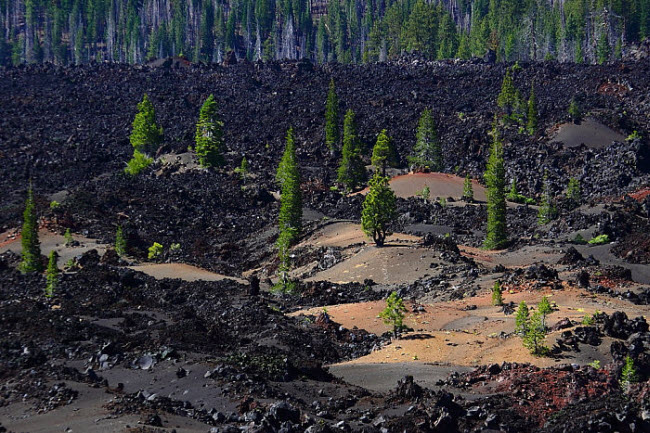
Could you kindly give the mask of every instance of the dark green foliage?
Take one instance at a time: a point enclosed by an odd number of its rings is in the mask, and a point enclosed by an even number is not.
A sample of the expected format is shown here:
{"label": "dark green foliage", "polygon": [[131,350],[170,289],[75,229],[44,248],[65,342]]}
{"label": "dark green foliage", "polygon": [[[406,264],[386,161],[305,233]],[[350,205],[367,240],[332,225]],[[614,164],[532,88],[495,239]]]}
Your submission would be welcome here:
{"label": "dark green foliage", "polygon": [[527,122],[526,127],[529,133],[529,134],[533,135],[538,127],[538,118],[537,103],[534,88],[534,84],[532,84],[530,96],[528,101],[527,112]]}
{"label": "dark green foliage", "polygon": [[296,151],[292,128],[290,128],[287,133],[285,149],[283,156],[279,165],[276,177],[280,182],[281,190],[281,201],[279,217],[279,226],[281,235],[288,239],[289,244],[293,244],[300,234],[302,227],[302,197],[300,188],[301,184],[301,180],[296,155]]}
{"label": "dark green foliage", "polygon": [[59,270],[57,266],[57,262],[58,256],[55,251],[51,251],[49,256],[48,265],[46,271],[46,286],[45,293],[47,297],[52,297],[55,289],[58,284]]}
{"label": "dark green foliage", "polygon": [[35,272],[40,272],[44,269],[41,260],[41,255],[40,244],[38,234],[38,220],[36,214],[32,187],[30,182],[28,194],[23,215],[23,223],[21,233],[22,261],[20,265],[20,269],[22,273]]}
{"label": "dark green foliage", "polygon": [[464,201],[469,202],[473,202],[474,200],[474,195],[472,183],[469,174],[467,174],[464,181],[463,189],[463,193],[462,197]]}
{"label": "dark green foliage", "polygon": [[395,291],[392,291],[386,301],[386,308],[378,316],[383,320],[385,324],[393,326],[393,334],[397,337],[397,333],[403,328],[403,321],[405,314],[403,314],[407,311],[402,298],[399,297]]}
{"label": "dark green foliage", "polygon": [[219,119],[217,111],[217,104],[212,93],[205,101],[200,110],[199,119],[196,125],[195,142],[194,150],[202,167],[213,167],[223,165],[224,161],[223,154],[225,147],[223,140],[223,122]]}
{"label": "dark green foliage", "polygon": [[487,187],[487,225],[486,238],[483,244],[484,247],[491,250],[504,248],[508,244],[506,224],[505,181],[505,172],[503,152],[503,145],[500,139],[495,121],[492,132],[493,140],[491,147],[486,171],[484,175]]}
{"label": "dark green foliage", "polygon": [[386,167],[393,162],[395,153],[390,137],[387,134],[385,129],[380,132],[377,138],[377,140],[372,152],[371,162],[377,172],[381,171],[382,176],[386,176]]}
{"label": "dark green foliage", "polygon": [[124,235],[122,227],[118,225],[116,232],[115,246],[115,250],[119,257],[127,257],[127,241]]}
{"label": "dark green foliage", "polygon": [[362,209],[361,221],[362,229],[367,236],[371,237],[378,247],[383,246],[387,235],[390,235],[389,226],[396,216],[396,198],[394,193],[390,188],[388,183],[389,179],[380,175],[379,172],[375,174],[369,183],[370,187],[363,204]]}
{"label": "dark green foliage", "polygon": [[154,107],[145,93],[142,100],[138,105],[138,112],[135,117],[133,123],[130,138],[130,142],[135,151],[145,153],[154,152],[162,140],[163,130],[156,123],[156,117]]}
{"label": "dark green foliage", "polygon": [[416,134],[416,141],[412,155],[408,157],[409,163],[416,169],[423,169],[428,168],[432,171],[442,171],[442,152],[431,110],[425,109],[420,117]]}
{"label": "dark green foliage", "polygon": [[557,217],[557,210],[554,205],[552,196],[550,190],[550,182],[548,179],[548,175],[549,174],[545,173],[544,178],[544,188],[538,213],[538,223],[541,225],[547,224]]}
{"label": "dark green foliage", "polygon": [[[174,0],[152,8],[151,2],[128,0],[22,1],[22,7],[6,6],[19,3],[2,0],[0,6],[3,16],[0,20],[3,30],[0,40],[0,64],[51,61],[59,64],[109,60],[121,62],[140,63],[156,57],[183,55],[193,61],[218,61],[223,53],[233,48],[241,58],[270,60],[305,57],[318,62],[337,61],[343,63],[384,61],[408,52],[415,52],[429,59],[482,56],[488,48],[494,50],[499,61],[573,58],[577,61],[595,62],[610,59],[614,40],[614,56],[623,51],[622,43],[636,43],[650,35],[650,7],[647,0],[607,1],[564,0],[560,2],[523,0],[460,0],[453,3],[421,0],[381,2],[366,0],[331,0],[319,5],[326,8],[323,16],[307,1],[254,0],[221,2],[206,0]],[[291,35],[285,32],[290,21],[293,31]]]}
{"label": "dark green foliage", "polygon": [[492,305],[497,306],[503,306],[502,289],[500,283],[496,280],[492,289]]}
{"label": "dark green foliage", "polygon": [[339,103],[333,78],[330,82],[326,103],[326,113],[325,136],[325,142],[330,151],[336,150],[340,139],[339,124]]}
{"label": "dark green foliage", "polygon": [[344,122],[342,160],[338,170],[337,181],[343,185],[349,191],[355,191],[366,179],[366,171],[361,156],[362,149],[360,141],[357,135],[355,116],[353,110],[348,110],[345,116]]}
{"label": "dark green foliage", "polygon": [[582,120],[583,116],[582,111],[575,98],[573,99],[572,99],[568,109],[568,113],[574,123],[579,124]]}
{"label": "dark green foliage", "polygon": [[502,83],[501,91],[497,99],[497,104],[506,114],[508,117],[512,114],[519,99],[517,96],[513,81],[511,69],[508,69]]}

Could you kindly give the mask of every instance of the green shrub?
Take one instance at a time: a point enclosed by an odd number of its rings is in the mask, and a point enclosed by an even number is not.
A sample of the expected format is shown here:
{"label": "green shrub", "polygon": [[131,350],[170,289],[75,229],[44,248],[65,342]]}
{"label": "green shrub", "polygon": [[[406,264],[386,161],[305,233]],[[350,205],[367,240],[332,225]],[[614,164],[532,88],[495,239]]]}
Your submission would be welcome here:
{"label": "green shrub", "polygon": [[73,245],[74,241],[73,236],[72,238],[71,232],[69,228],[67,228],[64,234],[65,244],[65,245],[69,247],[69,246]]}
{"label": "green shrub", "polygon": [[148,259],[152,260],[157,258],[162,254],[163,250],[163,245],[156,242],[154,242],[152,246],[148,248]]}
{"label": "green shrub", "polygon": [[127,255],[127,242],[124,236],[122,227],[118,226],[116,231],[115,250],[119,257],[124,257]]}
{"label": "green shrub", "polygon": [[416,195],[426,201],[428,201],[430,198],[430,188],[427,186],[424,187],[424,188],[416,193]]}
{"label": "green shrub", "polygon": [[632,134],[631,134],[625,139],[628,141],[632,141],[643,138],[640,135],[635,129]]}
{"label": "green shrub", "polygon": [[595,322],[594,316],[592,315],[585,315],[582,320],[581,323],[582,325],[587,326],[593,326]]}
{"label": "green shrub", "polygon": [[61,206],[59,202],[55,200],[54,200],[50,202],[50,208],[51,210],[55,210],[59,208]]}
{"label": "green shrub", "polygon": [[606,244],[610,242],[610,237],[606,234],[602,234],[591,239],[589,242],[590,245],[601,245]]}
{"label": "green shrub", "polygon": [[134,150],[133,157],[128,161],[127,166],[124,170],[124,172],[132,176],[138,175],[140,172],[152,164],[153,158],[147,156],[143,153],[137,150]]}
{"label": "green shrub", "polygon": [[404,313],[407,311],[402,298],[399,297],[395,291],[393,291],[386,300],[386,307],[379,315],[385,324],[392,325],[394,334],[395,336],[403,327]]}
{"label": "green shrub", "polygon": [[630,386],[628,385],[635,383],[639,381],[638,373],[633,360],[630,356],[626,356],[625,363],[623,368],[621,374],[619,381],[620,386],[625,390]]}
{"label": "green shrub", "polygon": [[502,306],[503,304],[502,293],[502,289],[500,283],[496,280],[492,289],[492,305],[495,306]]}

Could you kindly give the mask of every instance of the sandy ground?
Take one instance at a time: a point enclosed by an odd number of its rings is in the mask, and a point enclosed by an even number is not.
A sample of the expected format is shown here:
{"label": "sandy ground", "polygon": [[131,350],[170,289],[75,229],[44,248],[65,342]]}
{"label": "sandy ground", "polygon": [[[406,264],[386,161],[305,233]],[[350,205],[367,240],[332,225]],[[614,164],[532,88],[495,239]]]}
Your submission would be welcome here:
{"label": "sandy ground", "polygon": [[[427,186],[430,188],[430,199],[435,199],[436,197],[445,198],[451,197],[455,199],[461,199],[463,191],[464,178],[444,173],[409,173],[409,174],[398,176],[391,179],[389,183],[391,188],[395,192],[396,196],[403,198],[414,197]],[[486,189],[475,180],[472,180],[475,201],[486,201]],[[366,194],[369,189],[364,189],[359,194]]]}
{"label": "sandy ground", "polygon": [[[389,237],[384,247],[378,248],[363,233],[359,224],[344,222],[338,222],[326,226],[315,233],[302,243],[301,246],[328,247],[337,247],[346,248],[343,254],[348,258],[329,269],[316,273],[305,281],[332,281],[337,283],[362,282],[366,279],[371,279],[380,284],[395,284],[414,281],[427,275],[433,275],[435,266],[441,262],[438,258],[439,253],[415,246],[420,241],[420,237],[404,234],[395,234]],[[298,275],[308,269],[295,269],[294,273]]]}
{"label": "sandy ground", "polygon": [[[90,250],[96,249],[101,256],[106,251],[107,245],[103,244],[99,244],[96,240],[90,239],[77,234],[72,234],[73,239],[79,242],[79,245],[74,247],[67,247],[63,236],[45,229],[39,229],[39,238],[41,245],[41,253],[48,256],[52,250],[56,251],[59,256],[58,263],[59,268],[62,268],[67,261],[81,255]],[[7,232],[0,235],[0,253],[11,251],[17,254],[21,254],[22,249],[20,240],[20,236],[12,232]]]}
{"label": "sandy ground", "polygon": [[[425,312],[413,313],[411,301],[405,301],[408,310],[403,324],[414,329],[402,338],[368,355],[344,364],[364,365],[366,370],[375,371],[368,365],[402,363],[432,363],[437,365],[471,367],[484,364],[507,362],[528,362],[543,367],[566,363],[587,364],[597,359],[606,364],[609,354],[609,341],[606,337],[599,347],[583,346],[580,353],[568,352],[557,358],[544,357],[540,358],[530,355],[518,336],[513,335],[516,315],[505,315],[499,307],[491,306],[491,294],[487,291],[480,295],[469,299],[425,305]],[[596,296],[575,287],[557,291],[546,290],[533,291],[516,289],[504,293],[504,301],[519,304],[522,300],[535,309],[544,294],[558,307],[547,319],[548,327],[566,317],[579,323],[586,314],[593,314],[596,310],[605,312],[624,311],[631,318],[649,313],[647,307],[633,305],[628,302],[604,296]],[[327,310],[332,319],[350,329],[357,327],[379,334],[390,331],[389,325],[384,324],[378,315],[385,306],[384,300],[364,303],[328,306]],[[547,335],[546,344],[551,346],[561,332],[554,332]],[[294,313],[318,314],[323,308],[314,308]],[[469,305],[477,305],[475,310],[463,310]],[[361,375],[363,370],[359,367],[354,374]]]}
{"label": "sandy ground", "polygon": [[187,281],[195,281],[199,280],[206,281],[220,281],[226,279],[233,280],[243,284],[247,284],[246,280],[215,273],[191,265],[179,263],[163,263],[159,264],[145,263],[128,267],[131,269],[142,272],[157,279],[171,278],[172,279],[181,279]]}
{"label": "sandy ground", "polygon": [[572,123],[567,123],[560,125],[558,131],[550,142],[562,142],[568,147],[576,147],[583,144],[591,148],[601,149],[611,145],[613,141],[617,141],[621,142],[625,141],[625,137],[610,128],[591,118],[586,118],[579,125]]}

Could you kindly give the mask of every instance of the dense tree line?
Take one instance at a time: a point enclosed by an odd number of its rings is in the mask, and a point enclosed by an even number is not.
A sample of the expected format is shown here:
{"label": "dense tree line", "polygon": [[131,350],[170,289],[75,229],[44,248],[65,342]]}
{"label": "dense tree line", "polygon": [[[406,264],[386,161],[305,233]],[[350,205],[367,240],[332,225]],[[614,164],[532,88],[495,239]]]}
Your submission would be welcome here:
{"label": "dense tree line", "polygon": [[487,49],[493,49],[498,60],[537,60],[552,58],[562,61],[603,62],[617,58],[628,44],[650,36],[650,0],[288,0],[0,0],[0,64],[49,61],[62,64],[104,60],[134,63],[180,54],[194,61],[220,61],[227,51],[234,50],[237,57],[252,60],[292,59],[307,58],[317,62],[336,61],[343,63],[387,60],[408,52],[417,52],[430,59],[465,58],[484,55]]}

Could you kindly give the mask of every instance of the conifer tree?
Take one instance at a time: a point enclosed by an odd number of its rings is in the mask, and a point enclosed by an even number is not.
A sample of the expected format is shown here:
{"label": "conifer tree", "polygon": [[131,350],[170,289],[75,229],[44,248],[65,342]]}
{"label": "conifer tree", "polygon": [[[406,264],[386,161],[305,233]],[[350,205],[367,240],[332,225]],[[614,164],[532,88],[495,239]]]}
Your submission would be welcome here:
{"label": "conifer tree", "polygon": [[300,187],[301,182],[296,155],[295,143],[293,133],[293,127],[287,131],[285,150],[278,168],[276,179],[280,180],[281,188],[281,203],[279,217],[279,226],[281,233],[285,233],[291,245],[299,236],[302,226],[302,199]]}
{"label": "conifer tree", "polygon": [[500,281],[495,281],[494,285],[492,289],[492,305],[497,306],[503,306],[502,290],[501,286],[499,282]]}
{"label": "conifer tree", "polygon": [[474,195],[472,183],[469,174],[467,174],[464,181],[463,189],[463,193],[462,197],[464,201],[470,203],[474,201]]}
{"label": "conifer tree", "polygon": [[567,199],[571,201],[574,206],[579,206],[582,201],[580,183],[578,179],[572,177],[569,180],[566,193]]}
{"label": "conifer tree", "polygon": [[363,204],[362,209],[361,221],[362,229],[367,236],[371,237],[378,247],[383,246],[387,236],[391,234],[389,230],[389,224],[394,220],[396,213],[396,198],[394,192],[390,189],[387,177],[383,177],[378,173],[375,174],[369,183],[370,187]]}
{"label": "conifer tree", "polygon": [[345,116],[344,122],[342,160],[338,172],[337,181],[345,186],[348,191],[352,191],[358,188],[366,179],[366,171],[361,156],[361,145],[357,134],[354,111],[348,110]]}
{"label": "conifer tree", "polygon": [[127,243],[126,239],[124,235],[122,226],[118,225],[116,232],[115,246],[115,250],[119,257],[124,257],[127,255]]}
{"label": "conifer tree", "polygon": [[527,129],[529,134],[533,135],[536,130],[538,126],[538,120],[537,103],[534,88],[534,84],[531,84],[531,90],[530,97],[528,101],[527,120]]}
{"label": "conifer tree", "polygon": [[507,115],[510,116],[514,110],[517,100],[515,87],[514,87],[511,69],[507,69],[506,74],[503,80],[500,94],[498,96],[497,101],[497,105],[506,112]]}
{"label": "conifer tree", "polygon": [[200,110],[199,119],[196,125],[195,143],[194,150],[202,167],[213,167],[223,165],[224,161],[223,154],[224,150],[223,133],[223,122],[219,119],[217,111],[217,104],[212,93],[205,101]]}
{"label": "conifer tree", "polygon": [[515,333],[521,335],[525,335],[528,329],[528,323],[530,318],[529,309],[525,301],[523,301],[519,304],[515,320]]}
{"label": "conifer tree", "polygon": [[396,291],[392,291],[386,301],[386,308],[378,316],[383,319],[384,323],[392,326],[394,335],[397,336],[398,331],[403,328],[403,324],[404,314],[407,310],[403,302],[403,299],[398,296]]}
{"label": "conifer tree", "polygon": [[495,118],[495,122],[492,130],[493,140],[486,170],[484,177],[487,185],[487,225],[486,238],[484,242],[484,247],[491,250],[504,248],[508,242],[506,224],[505,181],[505,171],[503,155],[503,145],[500,139]]}
{"label": "conifer tree", "polygon": [[385,129],[380,132],[377,138],[376,144],[373,148],[371,162],[377,172],[381,171],[382,176],[386,176],[386,168],[393,158],[394,152],[390,138]]}
{"label": "conifer tree", "polygon": [[549,173],[545,172],[544,177],[544,190],[542,196],[540,207],[538,213],[538,222],[541,226],[550,222],[555,218],[557,214],[557,210],[553,204],[553,199],[551,195],[550,188],[550,183],[548,179],[548,174]]}
{"label": "conifer tree", "polygon": [[162,140],[163,132],[162,127],[158,127],[154,108],[147,95],[145,93],[142,100],[138,105],[138,112],[135,117],[133,123],[130,138],[130,142],[135,151],[145,153],[154,152]]}
{"label": "conifer tree", "polygon": [[574,123],[579,124],[582,120],[582,111],[579,105],[575,99],[576,98],[573,98],[570,103],[568,110],[568,112],[571,118]]}
{"label": "conifer tree", "polygon": [[532,354],[537,355],[544,355],[548,350],[548,348],[544,346],[543,342],[546,334],[542,324],[541,313],[538,311],[533,313],[528,323],[528,328],[524,336],[523,341],[524,346],[529,349]]}
{"label": "conifer tree", "polygon": [[58,283],[59,270],[57,264],[57,260],[58,256],[55,251],[51,251],[49,256],[48,265],[46,271],[46,288],[45,292],[47,297],[52,297],[55,289]]}
{"label": "conifer tree", "polygon": [[552,313],[553,311],[547,297],[545,296],[544,296],[538,305],[538,311],[541,315],[541,319],[542,329],[546,331],[546,316]]}
{"label": "conifer tree", "polygon": [[[329,89],[326,102],[326,114],[325,137],[326,144],[330,151],[335,151],[338,144],[340,135],[339,130],[339,103],[333,78],[330,80]],[[322,23],[325,20],[321,20]]]}
{"label": "conifer tree", "polygon": [[624,365],[621,371],[621,375],[619,381],[621,387],[625,392],[629,387],[629,385],[635,383],[639,381],[639,377],[638,372],[634,364],[633,358],[629,356],[626,356]]}
{"label": "conifer tree", "polygon": [[35,210],[35,206],[32,186],[30,181],[27,198],[23,215],[23,223],[21,233],[22,261],[20,265],[20,269],[22,273],[35,272],[40,272],[43,268],[41,260],[41,255],[40,244],[38,234],[38,221]]}
{"label": "conifer tree", "polygon": [[408,157],[409,163],[418,169],[428,168],[432,171],[436,172],[442,170],[442,152],[431,110],[426,108],[422,113],[419,120],[416,135],[416,143],[413,149],[413,154]]}

